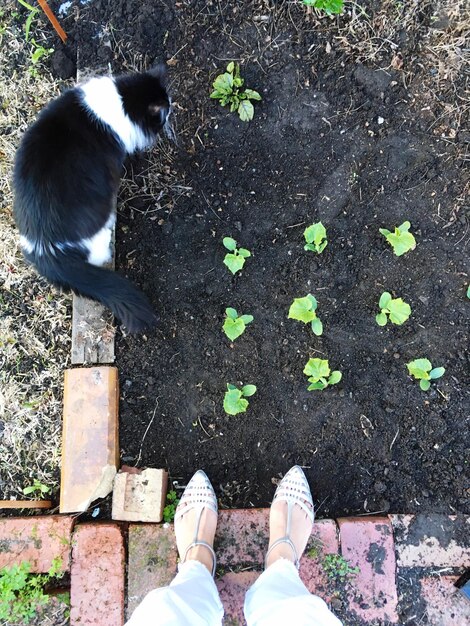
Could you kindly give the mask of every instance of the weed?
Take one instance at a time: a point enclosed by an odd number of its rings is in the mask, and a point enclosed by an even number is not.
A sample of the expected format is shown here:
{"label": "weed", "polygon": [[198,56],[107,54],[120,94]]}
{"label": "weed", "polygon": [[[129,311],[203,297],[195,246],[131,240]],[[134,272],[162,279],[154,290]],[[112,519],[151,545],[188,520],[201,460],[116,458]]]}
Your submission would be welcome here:
{"label": "weed", "polygon": [[250,315],[244,315],[238,316],[236,309],[230,307],[225,310],[226,316],[223,326],[223,331],[230,340],[233,341],[244,333],[246,326],[254,320],[254,317]]}
{"label": "weed", "polygon": [[420,380],[420,387],[423,391],[427,391],[431,385],[431,381],[442,377],[445,372],[445,368],[443,367],[432,368],[432,364],[428,359],[424,358],[425,359],[417,359],[408,363],[407,366],[410,376],[411,375],[416,379]]}
{"label": "weed", "polygon": [[328,243],[326,230],[322,223],[318,222],[306,228],[304,232],[304,236],[306,243],[303,248],[306,250],[315,252],[319,254],[324,250]]}
{"label": "weed", "polygon": [[0,621],[4,620],[8,623],[15,623],[19,622],[27,624],[36,616],[38,607],[46,605],[50,597],[44,593],[44,586],[61,573],[62,563],[61,558],[55,558],[47,574],[30,575],[30,562],[22,562],[21,564],[3,568],[0,572],[0,596],[2,600],[0,604]]}
{"label": "weed", "polygon": [[408,232],[411,225],[409,221],[406,221],[402,224],[395,228],[394,232],[382,228],[378,231],[385,237],[392,247],[396,256],[400,256],[413,249],[416,247],[416,242],[414,236],[409,232]]}
{"label": "weed", "polygon": [[324,11],[327,15],[340,14],[343,12],[344,6],[344,0],[303,0],[303,2],[306,6],[315,8],[321,11]]}
{"label": "weed", "polygon": [[257,389],[255,385],[245,385],[240,389],[231,384],[227,384],[227,391],[225,392],[223,406],[226,413],[230,415],[235,415],[242,412],[245,412],[249,405],[249,403],[245,398],[253,395],[256,393]]}
{"label": "weed", "polygon": [[308,377],[308,382],[311,383],[308,388],[308,390],[324,390],[327,386],[339,383],[342,377],[342,372],[335,370],[330,373],[330,369],[328,361],[317,358],[310,358],[303,371]]}
{"label": "weed", "polygon": [[326,554],[323,560],[323,568],[325,572],[330,579],[341,580],[355,576],[360,572],[359,567],[350,565],[346,559],[342,555],[336,554]]}
{"label": "weed", "polygon": [[30,38],[32,25],[35,18],[40,11],[38,8],[31,5],[24,0],[16,0],[29,11],[25,24],[25,40],[30,43],[32,47],[31,56],[31,66],[28,68],[31,76],[36,77],[38,73],[37,66],[38,63],[49,56],[54,52],[54,48],[46,48],[38,43],[33,37]]}
{"label": "weed", "polygon": [[247,122],[253,119],[254,113],[254,108],[251,100],[260,101],[261,97],[257,91],[250,89],[242,89],[245,80],[240,76],[240,68],[238,63],[230,62],[227,66],[226,72],[217,76],[213,84],[214,91],[210,94],[210,98],[217,99],[222,106],[230,105],[230,111],[233,112],[237,111],[241,120]]}
{"label": "weed", "polygon": [[230,251],[225,257],[223,262],[229,269],[234,275],[244,267],[245,259],[251,256],[251,252],[244,248],[237,248],[237,242],[233,238],[229,237],[225,237],[223,240],[223,244],[226,249]]}
{"label": "weed", "polygon": [[411,313],[411,309],[410,305],[402,300],[401,298],[393,299],[389,292],[383,292],[380,298],[379,303],[380,313],[376,315],[376,321],[379,326],[385,326],[389,319],[394,324],[401,325],[408,319]]}
{"label": "weed", "polygon": [[466,295],[466,297],[470,299],[470,283],[467,288]]}
{"label": "weed", "polygon": [[318,302],[313,295],[309,294],[307,296],[300,298],[296,298],[291,305],[289,311],[288,318],[293,319],[307,323],[311,323],[312,332],[319,337],[323,331],[323,327],[322,323],[315,313],[318,306]]}
{"label": "weed", "polygon": [[173,522],[176,510],[179,500],[175,490],[170,490],[166,496],[166,504],[163,510],[163,521],[167,523]]}
{"label": "weed", "polygon": [[29,495],[31,494],[35,496],[41,497],[51,492],[51,488],[45,485],[38,480],[34,479],[33,485],[23,488],[23,495]]}

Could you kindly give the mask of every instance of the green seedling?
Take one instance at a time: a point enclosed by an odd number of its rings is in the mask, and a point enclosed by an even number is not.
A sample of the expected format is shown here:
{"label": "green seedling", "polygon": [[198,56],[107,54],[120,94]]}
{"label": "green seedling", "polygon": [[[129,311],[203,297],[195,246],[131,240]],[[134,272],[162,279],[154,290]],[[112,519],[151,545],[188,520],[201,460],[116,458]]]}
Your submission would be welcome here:
{"label": "green seedling", "polygon": [[300,298],[296,298],[291,305],[289,311],[288,318],[297,320],[306,323],[311,323],[312,332],[319,337],[323,332],[323,327],[322,323],[315,313],[318,306],[318,302],[313,295],[309,294],[307,296]]}
{"label": "green seedling", "polygon": [[226,72],[217,76],[213,84],[214,91],[210,94],[210,98],[219,100],[222,106],[230,105],[230,112],[238,111],[238,115],[242,121],[248,122],[252,120],[254,115],[254,108],[251,100],[257,101],[261,101],[261,96],[257,91],[250,89],[242,89],[245,80],[240,76],[240,68],[238,63],[230,62],[227,66]]}
{"label": "green seedling", "polygon": [[344,6],[344,0],[303,0],[303,2],[306,6],[315,8],[321,11],[324,11],[327,15],[340,14],[343,12]]}
{"label": "green seedling", "polygon": [[466,297],[470,299],[470,283],[467,288],[466,295]]}
{"label": "green seedling", "polygon": [[328,243],[326,230],[322,223],[318,222],[306,228],[304,232],[304,236],[306,243],[303,248],[306,250],[315,252],[319,254],[324,250]]}
{"label": "green seedling", "polygon": [[22,6],[28,10],[28,15],[25,24],[25,40],[29,42],[29,37],[32,25],[35,18],[40,11],[39,7],[34,7],[28,3],[24,0],[17,0]]}
{"label": "green seedling", "polygon": [[424,392],[430,389],[431,381],[442,377],[445,372],[445,368],[443,367],[432,368],[432,364],[428,359],[424,358],[425,359],[417,359],[408,363],[407,366],[410,376],[411,375],[416,379],[420,380],[420,387]]}
{"label": "green seedling", "polygon": [[379,326],[385,326],[389,319],[394,324],[401,325],[408,319],[411,313],[411,309],[410,305],[402,300],[401,298],[393,299],[389,292],[383,292],[380,298],[379,303],[380,313],[376,315],[376,321]]}
{"label": "green seedling", "polygon": [[32,495],[41,497],[51,492],[51,488],[43,484],[38,480],[34,479],[33,485],[27,487],[23,489],[23,495]]}
{"label": "green seedling", "polygon": [[231,384],[227,384],[227,391],[225,392],[223,406],[226,413],[230,415],[235,415],[239,413],[245,412],[249,405],[249,402],[245,398],[249,397],[255,394],[257,390],[256,385],[245,385],[240,389]]}
{"label": "green seedling", "polygon": [[355,576],[360,572],[359,567],[355,566],[351,566],[348,562],[342,555],[334,553],[325,555],[323,562],[323,568],[325,572],[330,579],[340,580],[344,580],[353,576]]}
{"label": "green seedling", "polygon": [[173,522],[177,506],[179,502],[177,495],[175,490],[170,490],[166,496],[166,504],[163,510],[163,519],[165,523],[169,523]]}
{"label": "green seedling", "polygon": [[251,252],[244,248],[237,248],[237,242],[233,238],[229,237],[225,237],[223,240],[223,244],[226,249],[230,251],[225,257],[223,262],[229,269],[234,275],[243,268],[246,258],[251,257]]}
{"label": "green seedling", "polygon": [[308,377],[308,381],[310,384],[307,390],[322,390],[331,385],[339,383],[342,377],[342,372],[335,370],[330,373],[330,369],[328,361],[317,358],[310,358],[303,371]]}
{"label": "green seedling", "polygon": [[416,247],[416,241],[413,235],[409,232],[408,232],[411,225],[409,221],[406,221],[402,224],[395,228],[394,232],[382,228],[378,231],[385,237],[392,247],[396,256],[400,256],[413,249]]}
{"label": "green seedling", "polygon": [[38,43],[33,37],[30,38],[33,22],[40,10],[40,9],[31,5],[24,0],[18,0],[19,5],[20,4],[28,10],[28,15],[25,24],[25,40],[30,43],[32,47],[31,56],[31,66],[29,67],[29,71],[32,76],[37,76],[38,72],[36,66],[42,60],[48,57],[54,52],[54,48],[46,48]]}
{"label": "green seedling", "polygon": [[243,334],[247,325],[253,321],[254,317],[250,315],[244,315],[238,316],[236,309],[228,307],[225,311],[226,317],[223,326],[223,331],[230,340],[233,341]]}
{"label": "green seedling", "polygon": [[50,569],[46,574],[34,575],[30,574],[31,567],[29,562],[25,562],[0,569],[0,576],[0,624],[28,624],[37,616],[38,608],[47,604],[50,597],[44,593],[44,586],[62,574],[62,562],[61,558],[54,558]]}

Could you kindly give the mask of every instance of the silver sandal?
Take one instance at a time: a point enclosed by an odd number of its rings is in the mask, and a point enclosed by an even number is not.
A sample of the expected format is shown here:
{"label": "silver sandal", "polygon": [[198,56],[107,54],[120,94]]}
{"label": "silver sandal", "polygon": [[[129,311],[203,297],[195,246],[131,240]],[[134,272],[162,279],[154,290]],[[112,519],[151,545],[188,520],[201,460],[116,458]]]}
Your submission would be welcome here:
{"label": "silver sandal", "polygon": [[176,510],[174,522],[193,509],[198,509],[198,515],[193,542],[187,547],[181,560],[184,563],[189,552],[193,548],[199,546],[204,546],[210,551],[213,559],[212,576],[215,576],[216,566],[216,556],[213,547],[208,543],[202,540],[197,540],[202,513],[205,508],[212,510],[218,516],[217,498],[213,488],[207,476],[204,471],[198,470],[193,476],[187,485],[184,491]]}
{"label": "silver sandal", "polygon": [[266,570],[268,558],[273,549],[282,543],[287,543],[292,549],[294,556],[294,564],[299,570],[300,562],[300,557],[297,553],[295,546],[290,537],[292,512],[294,505],[298,505],[306,513],[310,520],[313,528],[314,516],[314,509],[312,497],[307,479],[301,467],[296,465],[289,470],[278,485],[272,503],[273,504],[277,501],[285,501],[287,504],[287,517],[286,532],[285,536],[275,541],[268,550],[265,559],[265,568]]}

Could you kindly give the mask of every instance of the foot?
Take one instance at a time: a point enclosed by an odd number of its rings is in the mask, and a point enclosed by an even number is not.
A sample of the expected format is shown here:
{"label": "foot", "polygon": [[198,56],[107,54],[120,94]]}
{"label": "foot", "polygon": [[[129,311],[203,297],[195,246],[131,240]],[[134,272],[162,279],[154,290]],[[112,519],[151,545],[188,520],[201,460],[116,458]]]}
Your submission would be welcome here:
{"label": "foot", "polygon": [[[296,549],[295,555],[290,544],[283,542],[274,547],[266,559],[266,568],[273,564],[276,560],[283,558],[295,563],[296,559],[301,557],[305,549],[312,530],[312,525],[311,520],[299,505],[295,504],[292,511],[290,538]],[[270,537],[268,550],[275,541],[286,536],[288,503],[284,501],[277,501],[272,504],[270,511]]]}
{"label": "foot", "polygon": [[266,568],[280,558],[285,558],[291,561],[298,567],[300,558],[304,551],[311,533],[314,517],[314,511],[312,498],[308,482],[302,469],[298,466],[294,466],[287,473],[279,484],[270,509],[270,540],[265,564]]}
{"label": "foot", "polygon": [[[203,545],[198,545],[188,549],[193,542],[204,542],[213,547],[217,523],[217,501],[211,486],[204,472],[197,472],[191,480],[177,508],[174,527],[178,551],[181,561],[195,560],[201,562],[212,575],[214,567],[214,557],[210,549]],[[208,505],[203,505],[206,497]],[[197,502],[192,501],[191,497],[196,498]]]}

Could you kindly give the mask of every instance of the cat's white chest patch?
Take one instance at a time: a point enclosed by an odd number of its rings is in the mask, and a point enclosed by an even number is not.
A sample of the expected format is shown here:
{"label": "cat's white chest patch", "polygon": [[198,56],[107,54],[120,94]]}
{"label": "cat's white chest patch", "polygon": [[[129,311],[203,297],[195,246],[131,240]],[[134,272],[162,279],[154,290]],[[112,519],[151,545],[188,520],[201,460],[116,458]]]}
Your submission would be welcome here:
{"label": "cat's white chest patch", "polygon": [[89,263],[97,266],[101,266],[111,261],[112,256],[111,241],[113,228],[115,220],[115,216],[113,213],[110,217],[104,227],[91,237],[86,239],[82,239],[80,243],[88,250],[88,257],[87,259]]}

